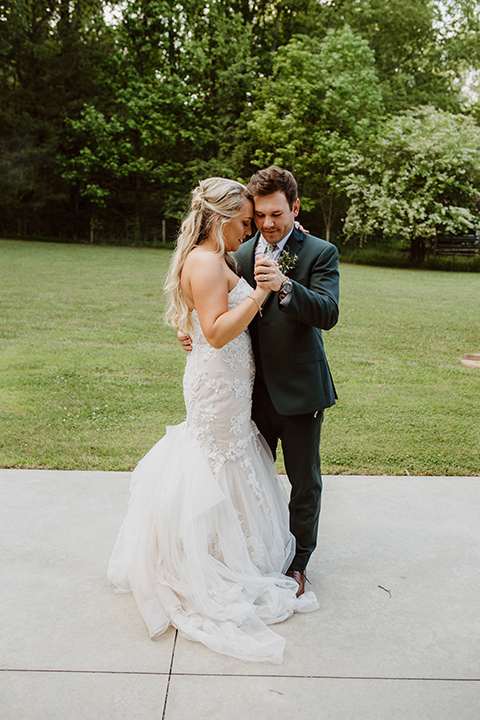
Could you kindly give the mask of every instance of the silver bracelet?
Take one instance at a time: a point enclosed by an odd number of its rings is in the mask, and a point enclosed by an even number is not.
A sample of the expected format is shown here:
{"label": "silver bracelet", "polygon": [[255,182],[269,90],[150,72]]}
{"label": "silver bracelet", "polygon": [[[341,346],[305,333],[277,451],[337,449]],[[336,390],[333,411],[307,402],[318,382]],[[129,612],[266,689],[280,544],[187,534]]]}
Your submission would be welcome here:
{"label": "silver bracelet", "polygon": [[246,296],[250,299],[257,305],[260,316],[262,317],[262,308],[258,301],[252,296],[254,295],[248,295],[250,296]]}

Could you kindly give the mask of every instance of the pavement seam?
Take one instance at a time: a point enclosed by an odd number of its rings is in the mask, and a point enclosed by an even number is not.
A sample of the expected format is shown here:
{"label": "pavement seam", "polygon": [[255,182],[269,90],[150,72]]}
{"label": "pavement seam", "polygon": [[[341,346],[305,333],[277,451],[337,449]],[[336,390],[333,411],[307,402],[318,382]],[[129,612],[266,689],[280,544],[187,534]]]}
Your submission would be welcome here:
{"label": "pavement seam", "polygon": [[177,672],[170,674],[174,677],[195,677],[230,678],[234,677],[239,679],[244,678],[252,678],[299,679],[315,679],[338,680],[352,680],[395,681],[439,682],[480,682],[480,678],[417,677],[379,676],[355,676],[333,675],[294,675],[254,674],[200,673],[188,673]]}
{"label": "pavement seam", "polygon": [[165,720],[166,714],[167,705],[171,679],[173,671],[173,666],[175,654],[176,643],[178,635],[178,631],[176,628],[173,644],[171,657],[171,661],[169,670],[167,684],[165,693],[164,708],[163,706],[162,720]]}
{"label": "pavement seam", "polygon": [[171,677],[178,677],[247,678],[304,679],[352,680],[400,681],[429,682],[480,682],[480,678],[421,677],[377,676],[318,675],[262,674],[214,673],[200,673],[172,672],[176,639],[175,638],[169,673],[149,671],[78,670],[66,669],[36,669],[0,668],[0,672],[23,673],[63,673],[76,674],[117,675],[168,676],[164,710],[162,720],[164,720],[170,681]]}

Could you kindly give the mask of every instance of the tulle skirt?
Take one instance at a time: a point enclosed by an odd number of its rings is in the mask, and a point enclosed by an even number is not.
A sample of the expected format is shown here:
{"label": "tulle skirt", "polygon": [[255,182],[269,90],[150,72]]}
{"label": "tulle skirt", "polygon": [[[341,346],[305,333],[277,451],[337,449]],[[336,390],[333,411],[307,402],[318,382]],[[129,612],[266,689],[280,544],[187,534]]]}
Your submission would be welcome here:
{"label": "tulle skirt", "polygon": [[132,474],[128,512],[119,533],[108,568],[108,577],[120,592],[132,592],[152,638],[161,635],[171,624],[184,638],[200,642],[215,651],[246,660],[282,663],[284,640],[268,626],[283,621],[295,612],[305,612],[318,608],[315,595],[310,591],[296,599],[297,582],[283,574],[288,568],[295,553],[295,541],[288,528],[287,498],[276,474],[270,452],[260,435],[253,433],[241,457],[226,461],[218,471],[213,471],[194,435],[185,422],[167,429],[166,434],[140,462]]}

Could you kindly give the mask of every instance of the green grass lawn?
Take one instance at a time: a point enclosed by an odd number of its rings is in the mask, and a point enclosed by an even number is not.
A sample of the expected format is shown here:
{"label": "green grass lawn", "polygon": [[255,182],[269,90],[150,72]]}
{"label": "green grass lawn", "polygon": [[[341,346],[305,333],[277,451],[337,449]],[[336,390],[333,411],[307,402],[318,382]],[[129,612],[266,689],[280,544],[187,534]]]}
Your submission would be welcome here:
{"label": "green grass lawn", "polygon": [[[163,283],[171,252],[162,250],[8,241],[0,241],[1,322],[0,391],[0,467],[127,470],[165,433],[165,426],[183,421],[182,376],[185,359],[174,332],[163,324]],[[326,413],[322,445],[324,473],[382,474],[480,475],[480,370],[461,367],[460,360],[464,352],[480,352],[480,281],[477,274],[440,272],[341,265],[341,318],[337,327],[325,335],[325,343],[340,402]]]}

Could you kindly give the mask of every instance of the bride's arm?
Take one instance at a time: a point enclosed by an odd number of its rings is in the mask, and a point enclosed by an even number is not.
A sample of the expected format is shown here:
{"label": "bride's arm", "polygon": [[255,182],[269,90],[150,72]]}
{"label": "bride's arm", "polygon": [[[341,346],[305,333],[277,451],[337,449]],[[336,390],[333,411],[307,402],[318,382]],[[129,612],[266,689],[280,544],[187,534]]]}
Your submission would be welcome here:
{"label": "bride's arm", "polygon": [[184,269],[187,273],[186,282],[188,282],[203,333],[209,344],[216,348],[221,348],[245,330],[258,311],[259,307],[268,295],[270,289],[258,287],[234,309],[228,311],[228,288],[229,272],[223,259],[213,253],[199,252],[191,255],[191,261],[185,264]]}

